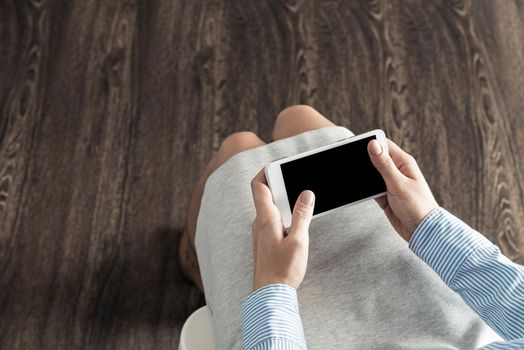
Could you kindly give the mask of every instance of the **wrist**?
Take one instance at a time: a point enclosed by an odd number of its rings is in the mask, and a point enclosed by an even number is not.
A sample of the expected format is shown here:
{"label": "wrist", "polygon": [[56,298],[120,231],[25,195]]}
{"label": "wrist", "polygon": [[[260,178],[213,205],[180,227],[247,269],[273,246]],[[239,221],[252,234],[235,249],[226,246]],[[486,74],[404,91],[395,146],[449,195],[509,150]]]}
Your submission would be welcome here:
{"label": "wrist", "polygon": [[253,291],[256,291],[265,287],[272,285],[284,285],[290,287],[294,289],[298,289],[299,284],[294,283],[291,281],[283,279],[273,278],[268,278],[266,279],[258,279],[254,280],[253,287]]}
{"label": "wrist", "polygon": [[415,227],[415,228],[412,232],[408,240],[407,240],[409,245],[411,246],[412,242],[417,238],[415,237],[425,233],[423,228],[424,224],[424,223],[430,221],[433,216],[434,216],[440,211],[441,207],[437,205],[437,206],[432,209],[424,216],[422,218],[419,222]]}
{"label": "wrist", "polygon": [[446,284],[452,287],[453,281],[458,272],[462,269],[464,263],[476,252],[480,249],[494,249],[495,254],[498,250],[489,240],[443,208],[439,207],[431,212],[424,220],[417,229],[409,243],[409,249],[414,253],[437,273]]}
{"label": "wrist", "polygon": [[261,339],[273,338],[286,340],[289,343],[296,343],[300,349],[306,349],[305,339],[300,315],[296,290],[287,285],[278,284],[276,285],[268,285],[251,293],[246,299],[242,307],[244,343],[244,348],[253,348],[259,343]]}
{"label": "wrist", "polygon": [[411,227],[408,227],[409,235],[406,240],[409,242],[421,224],[431,213],[435,211],[435,209],[439,208],[439,205],[435,202],[433,205],[425,207],[424,209],[419,211],[417,215],[416,214],[415,219],[412,223]]}

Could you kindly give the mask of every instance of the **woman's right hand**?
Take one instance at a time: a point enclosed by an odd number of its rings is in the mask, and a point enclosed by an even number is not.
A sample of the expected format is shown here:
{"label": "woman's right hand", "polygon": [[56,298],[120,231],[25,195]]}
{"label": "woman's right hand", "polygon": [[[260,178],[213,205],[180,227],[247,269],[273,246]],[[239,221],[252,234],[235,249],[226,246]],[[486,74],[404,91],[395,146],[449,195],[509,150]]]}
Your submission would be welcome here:
{"label": "woman's right hand", "polygon": [[370,141],[368,145],[368,153],[373,164],[383,177],[387,188],[387,195],[376,199],[377,202],[384,211],[391,224],[400,235],[408,242],[421,221],[434,209],[438,207],[438,205],[432,194],[430,189],[414,158],[403,150],[388,138],[388,149],[384,149],[377,140]]}

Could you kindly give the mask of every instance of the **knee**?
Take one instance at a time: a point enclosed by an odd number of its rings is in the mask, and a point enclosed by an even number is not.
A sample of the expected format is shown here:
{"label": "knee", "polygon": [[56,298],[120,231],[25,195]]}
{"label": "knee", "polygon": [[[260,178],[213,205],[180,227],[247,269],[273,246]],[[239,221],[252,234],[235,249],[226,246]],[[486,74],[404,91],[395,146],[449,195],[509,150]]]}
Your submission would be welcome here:
{"label": "knee", "polygon": [[306,122],[311,119],[315,116],[320,114],[313,107],[306,105],[292,105],[282,110],[277,116],[274,126],[272,134],[273,139],[279,138],[277,130],[282,129],[287,129],[286,125],[287,126],[299,123],[303,120]]}
{"label": "knee", "polygon": [[319,113],[312,107],[307,105],[293,105],[288,107],[287,107],[280,112],[277,117],[275,124],[286,122],[287,120],[292,119],[294,120],[298,118],[306,118],[310,115],[315,115]]}
{"label": "knee", "polygon": [[220,147],[219,152],[224,157],[228,158],[244,150],[262,145],[264,143],[254,132],[246,131],[239,131],[241,132],[236,132],[226,137],[223,141]]}

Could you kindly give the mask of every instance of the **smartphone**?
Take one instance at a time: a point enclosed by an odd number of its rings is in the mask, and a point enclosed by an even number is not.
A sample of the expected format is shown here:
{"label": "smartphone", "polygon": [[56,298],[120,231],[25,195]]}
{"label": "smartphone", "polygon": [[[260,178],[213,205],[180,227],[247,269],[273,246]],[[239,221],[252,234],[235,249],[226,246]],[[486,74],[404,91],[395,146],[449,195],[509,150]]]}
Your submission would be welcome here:
{"label": "smartphone", "polygon": [[265,167],[265,175],[273,196],[274,203],[279,208],[286,231],[291,225],[292,210],[298,197],[303,190],[312,190],[315,195],[315,205],[313,218],[327,214],[335,210],[349,206],[363,201],[381,196],[386,193],[386,186],[381,175],[372,164],[367,151],[368,143],[373,139],[378,140],[386,153],[388,151],[385,133],[378,129],[339,141],[333,144],[274,161]]}

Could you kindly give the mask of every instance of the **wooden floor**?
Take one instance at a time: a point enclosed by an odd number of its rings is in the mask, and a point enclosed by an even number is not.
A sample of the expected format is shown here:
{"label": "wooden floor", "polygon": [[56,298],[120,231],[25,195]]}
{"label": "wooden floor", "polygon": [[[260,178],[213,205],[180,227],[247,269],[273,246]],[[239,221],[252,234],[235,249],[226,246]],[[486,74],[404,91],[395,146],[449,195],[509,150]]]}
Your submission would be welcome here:
{"label": "wooden floor", "polygon": [[524,1],[446,1],[284,1],[84,0],[30,1],[0,0],[0,349],[174,349],[183,320],[205,301],[198,291],[181,277],[176,249],[192,187],[223,138],[236,130],[254,130],[268,142],[274,118],[283,107],[306,102],[356,133],[382,127],[388,135],[416,156],[440,204],[450,209],[499,245],[510,258],[524,264]]}

